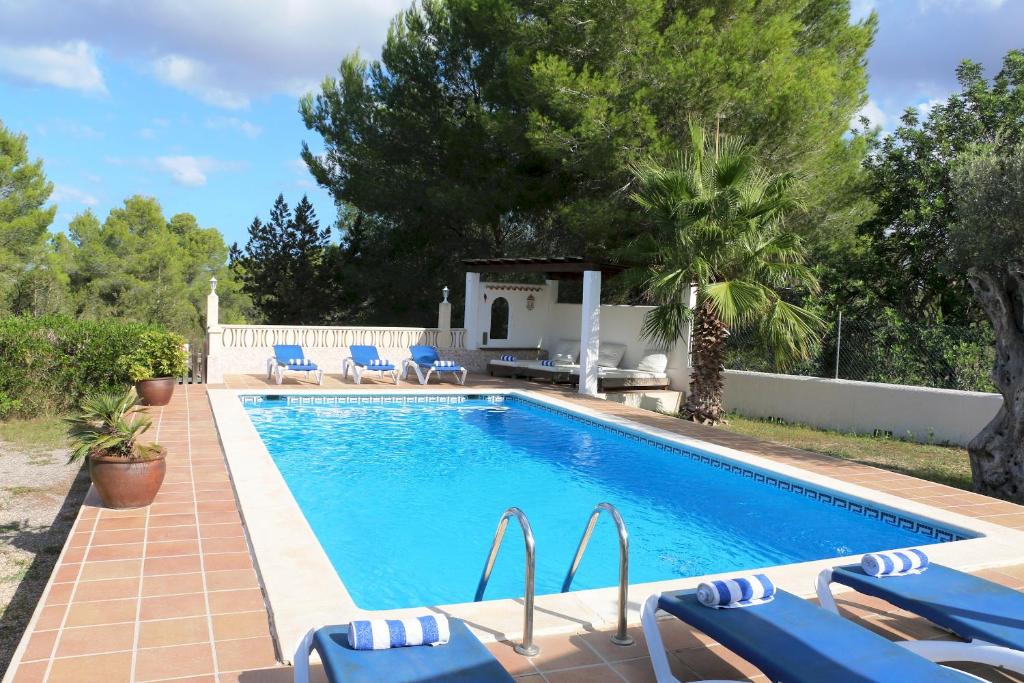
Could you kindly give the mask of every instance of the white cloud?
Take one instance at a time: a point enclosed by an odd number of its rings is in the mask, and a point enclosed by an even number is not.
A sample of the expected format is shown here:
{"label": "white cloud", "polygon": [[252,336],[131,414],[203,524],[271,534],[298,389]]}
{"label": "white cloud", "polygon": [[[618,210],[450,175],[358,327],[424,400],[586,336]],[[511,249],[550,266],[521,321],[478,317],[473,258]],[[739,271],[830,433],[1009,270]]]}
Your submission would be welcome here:
{"label": "white cloud", "polygon": [[260,136],[263,131],[262,127],[245,120],[235,117],[212,117],[206,119],[205,124],[207,128],[218,130],[223,129],[228,129],[237,131],[250,138],[255,138]]}
{"label": "white cloud", "polygon": [[860,118],[867,118],[870,126],[885,129],[889,117],[874,100],[869,99],[867,103],[855,114],[851,122],[851,127],[856,128],[860,128]]}
{"label": "white cloud", "polygon": [[154,129],[149,127],[145,127],[138,130],[137,134],[140,138],[148,140],[152,140],[156,138],[156,133]]}
{"label": "white cloud", "polygon": [[204,64],[192,58],[172,54],[157,59],[153,64],[153,72],[161,81],[195,96],[208,104],[229,109],[237,109],[247,107],[250,99],[242,93],[226,89],[215,84],[211,70]]}
{"label": "white cloud", "polygon": [[928,117],[935,106],[946,102],[947,98],[943,97],[936,97],[917,104],[916,106],[922,117]]}
{"label": "white cloud", "polygon": [[335,73],[342,56],[358,48],[370,55],[378,54],[392,16],[410,5],[410,0],[146,0],[35,0],[28,2],[0,0],[0,43],[54,44],[82,39],[104,50],[104,55],[146,65],[164,81],[218,107],[239,108],[252,99],[281,94],[291,97],[319,83],[326,74]]}
{"label": "white cloud", "polygon": [[937,9],[948,12],[966,9],[971,10],[975,10],[988,11],[997,10],[1005,4],[1007,0],[918,0],[918,7],[920,12],[925,13]]}
{"label": "white cloud", "polygon": [[243,163],[219,160],[209,157],[199,157],[187,155],[157,157],[155,161],[157,167],[169,174],[173,182],[188,187],[200,187],[206,185],[208,174],[214,172],[236,170],[243,168]]}
{"label": "white cloud", "polygon": [[107,93],[102,74],[96,62],[96,50],[85,41],[74,40],[56,45],[26,45],[22,46],[0,45],[0,71],[18,80],[82,91],[88,93]]}
{"label": "white cloud", "polygon": [[96,197],[89,193],[71,186],[60,184],[55,184],[51,199],[56,202],[67,201],[81,204],[88,207],[97,205],[99,201]]}

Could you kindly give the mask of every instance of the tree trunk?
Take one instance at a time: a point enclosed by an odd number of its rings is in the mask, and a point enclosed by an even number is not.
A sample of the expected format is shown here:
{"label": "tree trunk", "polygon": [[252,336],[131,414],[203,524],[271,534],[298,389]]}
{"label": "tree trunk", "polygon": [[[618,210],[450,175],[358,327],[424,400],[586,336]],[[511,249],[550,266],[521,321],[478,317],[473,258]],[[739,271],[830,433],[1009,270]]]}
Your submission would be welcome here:
{"label": "tree trunk", "polygon": [[722,418],[722,405],[725,344],[729,336],[729,330],[706,302],[696,308],[694,319],[692,337],[692,374],[689,394],[683,409],[683,414],[687,419],[707,424],[718,424]]}
{"label": "tree trunk", "polygon": [[1001,272],[971,270],[969,281],[974,292],[993,325],[996,337],[996,358],[991,378],[1003,398],[1003,405],[994,418],[968,445],[971,464],[974,491],[1024,503],[1024,268],[1018,263]]}

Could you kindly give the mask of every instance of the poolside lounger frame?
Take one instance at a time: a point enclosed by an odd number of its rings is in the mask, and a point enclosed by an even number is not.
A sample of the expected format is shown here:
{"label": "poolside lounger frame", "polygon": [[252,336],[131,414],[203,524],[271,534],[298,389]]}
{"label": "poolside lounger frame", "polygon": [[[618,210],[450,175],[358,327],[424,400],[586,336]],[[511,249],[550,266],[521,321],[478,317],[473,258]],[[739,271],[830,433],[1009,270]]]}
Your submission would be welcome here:
{"label": "poolside lounger frame", "polygon": [[[402,379],[406,379],[410,370],[415,373],[420,384],[425,386],[429,381],[431,376],[435,375],[440,378],[442,374],[449,373],[455,377],[459,385],[464,385],[468,372],[466,368],[460,365],[438,367],[433,362],[441,359],[436,348],[423,345],[410,346],[411,357],[403,360]],[[427,349],[433,350],[430,355],[433,360],[429,362],[417,359],[417,354],[425,354]]]}
{"label": "poolside lounger frame", "polygon": [[[831,583],[839,583],[859,592],[879,598],[926,619],[966,641],[924,640],[897,641],[898,645],[933,662],[971,662],[1004,668],[1024,674],[1024,596],[1020,592],[981,578],[940,565],[933,564],[920,574],[872,577],[864,573],[858,564],[822,570],[818,577],[815,589],[822,607],[838,616],[839,612],[831,587]],[[926,597],[928,592],[933,592],[933,598]]]}
{"label": "poolside lounger frame", "polygon": [[[267,379],[273,379],[278,386],[283,383],[285,372],[305,372],[307,380],[311,371],[315,374],[318,386],[323,384],[324,370],[314,363],[307,365],[297,365],[288,363],[285,357],[307,359],[301,346],[297,345],[274,345],[275,355],[267,359]],[[294,349],[290,352],[286,352],[285,349]]]}
{"label": "poolside lounger frame", "polygon": [[293,658],[294,670],[293,683],[310,683],[310,655],[314,650],[318,652],[330,683],[372,683],[442,681],[453,683],[515,683],[512,677],[459,619],[448,619],[452,637],[447,644],[435,647],[425,646],[404,647],[382,650],[352,650],[347,643],[347,625],[331,626],[311,629],[300,639]]}
{"label": "poolside lounger frame", "polygon": [[350,369],[356,384],[361,384],[363,372],[378,372],[382,381],[386,373],[390,375],[395,385],[399,384],[399,369],[391,362],[381,366],[368,366],[368,360],[382,360],[376,347],[371,345],[353,345],[349,347],[351,355],[342,361],[342,377],[347,378]]}
{"label": "poolside lounger frame", "polygon": [[[714,609],[703,606],[696,600],[695,589],[653,594],[643,604],[641,621],[657,683],[679,683],[672,673],[658,624],[657,611],[662,610],[701,631],[758,668],[772,681],[791,683],[926,683],[982,681],[985,680],[961,671],[947,668],[911,653],[872,631],[854,624],[788,592],[778,590],[770,603],[732,609]],[[700,683],[728,683],[723,681],[703,681]]]}

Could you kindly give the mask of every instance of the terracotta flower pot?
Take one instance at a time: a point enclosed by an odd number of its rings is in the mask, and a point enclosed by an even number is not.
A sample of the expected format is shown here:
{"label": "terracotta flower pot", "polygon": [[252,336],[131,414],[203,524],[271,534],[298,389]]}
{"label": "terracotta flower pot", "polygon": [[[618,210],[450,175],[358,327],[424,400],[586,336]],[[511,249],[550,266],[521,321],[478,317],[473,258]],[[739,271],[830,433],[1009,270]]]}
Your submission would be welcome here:
{"label": "terracotta flower pot", "polygon": [[93,455],[88,458],[88,466],[91,479],[101,499],[106,507],[116,509],[142,507],[151,504],[159,490],[166,472],[166,450],[162,447],[157,447],[158,451],[148,460],[127,460],[121,457],[102,455]]}
{"label": "terracotta flower pot", "polygon": [[135,387],[143,405],[152,406],[163,406],[168,404],[172,398],[176,382],[175,377],[165,377],[137,381]]}

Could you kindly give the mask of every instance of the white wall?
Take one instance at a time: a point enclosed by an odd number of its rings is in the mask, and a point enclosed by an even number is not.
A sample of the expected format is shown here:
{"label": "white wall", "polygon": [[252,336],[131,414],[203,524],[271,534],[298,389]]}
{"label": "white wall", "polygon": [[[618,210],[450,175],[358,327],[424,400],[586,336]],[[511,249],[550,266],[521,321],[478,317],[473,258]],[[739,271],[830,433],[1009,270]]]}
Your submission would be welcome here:
{"label": "white wall", "polygon": [[[508,339],[503,340],[488,339],[487,348],[539,348],[543,346],[543,336],[550,309],[550,298],[547,286],[542,285],[499,283],[485,283],[481,285],[481,298],[478,304],[478,319],[481,332],[489,332],[491,327],[491,313],[494,300],[499,297],[505,298],[509,304],[509,314]],[[529,311],[527,299],[531,294],[534,298],[534,309]],[[481,338],[476,341],[481,344]]]}
{"label": "white wall", "polygon": [[[644,317],[653,307],[641,306],[602,305],[600,313],[600,338],[602,342],[627,344],[627,349],[620,367],[635,368],[647,349],[654,347],[653,343],[643,340],[640,335]],[[581,305],[557,303],[553,305],[545,332],[543,345],[549,349],[561,339],[580,340]],[[685,390],[689,377],[687,331],[685,335],[669,354],[668,374],[671,388],[677,390]]]}
{"label": "white wall", "polygon": [[838,430],[871,433],[875,430],[891,431],[895,437],[924,442],[948,443],[964,446],[995,416],[1002,404],[1002,397],[996,394],[763,373],[726,370],[724,401],[727,409],[748,417],[776,417],[791,422]]}

